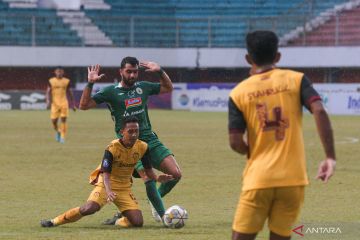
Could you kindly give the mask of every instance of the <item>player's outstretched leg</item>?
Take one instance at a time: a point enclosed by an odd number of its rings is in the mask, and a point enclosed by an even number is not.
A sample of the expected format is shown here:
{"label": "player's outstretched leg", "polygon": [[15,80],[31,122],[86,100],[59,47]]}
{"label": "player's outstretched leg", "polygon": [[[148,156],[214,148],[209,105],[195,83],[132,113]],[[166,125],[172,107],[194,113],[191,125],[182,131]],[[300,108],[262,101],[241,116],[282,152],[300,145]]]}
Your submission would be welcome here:
{"label": "player's outstretched leg", "polygon": [[181,177],[182,176],[181,171],[173,155],[168,155],[170,156],[165,157],[161,163],[160,166],[160,170],[165,173],[173,176],[174,180],[169,181],[165,183],[162,183],[159,188],[158,191],[161,197],[163,197],[170,192],[175,185],[180,181]]}
{"label": "player's outstretched leg", "polygon": [[165,213],[165,208],[160,194],[157,188],[156,184],[157,183],[153,180],[144,179],[145,184],[146,188],[147,195],[151,208],[152,215],[155,220],[155,221],[160,222],[162,218]]}
{"label": "player's outstretched leg", "polygon": [[92,201],[88,201],[86,204],[80,207],[73,208],[58,216],[53,219],[47,220],[42,220],[40,223],[42,227],[52,227],[78,221],[79,220],[84,216],[90,215],[100,210],[101,206],[97,203]]}

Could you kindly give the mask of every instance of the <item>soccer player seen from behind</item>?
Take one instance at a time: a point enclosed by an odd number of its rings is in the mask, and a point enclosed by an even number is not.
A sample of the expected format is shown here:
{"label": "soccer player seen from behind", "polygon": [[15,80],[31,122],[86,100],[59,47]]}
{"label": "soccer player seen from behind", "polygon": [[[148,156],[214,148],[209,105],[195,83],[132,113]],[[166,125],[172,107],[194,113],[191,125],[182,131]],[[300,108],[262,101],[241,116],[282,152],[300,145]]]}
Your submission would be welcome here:
{"label": "soccer player seen from behind", "polygon": [[93,214],[101,209],[107,202],[113,202],[118,208],[122,215],[114,224],[124,227],[141,227],[143,224],[143,218],[137,202],[131,191],[131,176],[135,166],[140,159],[144,167],[144,171],[150,182],[151,181],[165,182],[173,179],[171,175],[165,175],[156,176],[152,168],[150,161],[150,154],[148,144],[138,139],[139,135],[139,125],[138,120],[134,117],[129,117],[123,121],[122,129],[120,130],[121,138],[112,141],[107,147],[104,154],[102,162],[90,175],[90,183],[95,186],[86,203],[80,207],[73,208],[58,216],[50,220],[41,220],[41,227],[51,227],[73,222],[77,221],[84,216]]}
{"label": "soccer player seen from behind", "polygon": [[[46,93],[46,98],[47,108],[51,107],[51,116],[50,116],[53,126],[53,127],[56,132],[56,141],[63,143],[65,142],[65,138],[67,131],[67,119],[69,112],[69,105],[68,101],[67,96],[68,95],[70,99],[71,105],[74,111],[76,110],[73,94],[70,88],[70,80],[64,77],[64,69],[61,67],[57,67],[54,72],[55,76],[49,79],[49,81]],[[60,117],[60,126],[58,126],[58,121]]]}
{"label": "soccer player seen from behind", "polygon": [[251,66],[250,77],[238,84],[230,93],[229,106],[229,139],[231,148],[236,152],[247,155],[248,159],[243,174],[243,186],[233,223],[233,232],[232,239],[237,240],[252,240],[263,227],[264,223],[268,219],[271,240],[285,240],[291,238],[291,230],[299,215],[304,199],[304,188],[308,183],[308,178],[306,173],[304,144],[302,130],[303,105],[313,114],[319,135],[323,145],[326,158],[320,164],[317,177],[326,183],[334,172],[336,162],[333,135],[330,120],[324,108],[320,97],[309,80],[303,73],[290,70],[276,68],[275,64],[279,61],[278,42],[277,36],[271,31],[255,31],[247,35],[246,39],[247,51],[246,60]]}
{"label": "soccer player seen from behind", "polygon": [[[91,93],[94,83],[103,77],[103,74],[99,75],[100,68],[99,64],[88,69],[88,84],[85,88],[81,97],[80,104],[80,109],[86,110],[91,108],[95,108],[97,104],[106,103],[109,109],[115,124],[115,131],[118,135],[119,130],[123,125],[124,117],[129,116],[135,116],[139,119],[140,131],[139,139],[149,144],[149,150],[153,167],[165,173],[173,176],[174,180],[161,184],[158,190],[155,181],[149,181],[144,171],[140,160],[135,168],[138,173],[145,183],[147,195],[152,207],[152,214],[157,221],[160,221],[165,212],[164,205],[162,199],[179,181],[181,177],[181,172],[172,152],[161,143],[157,135],[153,132],[148,113],[147,101],[149,96],[159,94],[171,92],[173,88],[171,80],[162,68],[155,62],[139,62],[135,57],[125,57],[121,62],[120,70],[121,80],[119,84],[109,86],[104,88],[91,97]],[[160,76],[160,83],[155,83],[144,81],[138,81],[139,67],[146,69],[147,72],[151,72]],[[114,217],[104,224],[113,223],[117,217],[117,213]]]}

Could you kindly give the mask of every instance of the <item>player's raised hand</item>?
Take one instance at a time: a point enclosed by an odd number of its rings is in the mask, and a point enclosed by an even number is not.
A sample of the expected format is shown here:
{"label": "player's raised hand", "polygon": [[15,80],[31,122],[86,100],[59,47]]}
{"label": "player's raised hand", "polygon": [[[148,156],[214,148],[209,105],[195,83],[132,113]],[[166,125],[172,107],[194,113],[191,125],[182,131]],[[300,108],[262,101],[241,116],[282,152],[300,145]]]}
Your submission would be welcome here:
{"label": "player's raised hand", "polygon": [[111,191],[107,192],[107,201],[109,202],[113,202],[116,198],[117,194]]}
{"label": "player's raised hand", "polygon": [[172,175],[164,174],[160,174],[162,175],[158,175],[157,181],[161,183],[164,183],[170,181],[174,179]]}
{"label": "player's raised hand", "polygon": [[140,64],[140,66],[146,69],[145,71],[148,72],[159,72],[161,68],[160,65],[154,62],[145,61],[141,61]]}
{"label": "player's raised hand", "polygon": [[100,66],[98,63],[97,65],[93,65],[89,67],[88,68],[88,82],[93,83],[94,83],[99,80],[105,76],[105,74],[103,74],[99,75],[100,67]]}
{"label": "player's raised hand", "polygon": [[330,178],[334,173],[336,163],[337,162],[333,159],[328,158],[320,163],[318,171],[316,178],[321,180],[325,183],[327,183]]}

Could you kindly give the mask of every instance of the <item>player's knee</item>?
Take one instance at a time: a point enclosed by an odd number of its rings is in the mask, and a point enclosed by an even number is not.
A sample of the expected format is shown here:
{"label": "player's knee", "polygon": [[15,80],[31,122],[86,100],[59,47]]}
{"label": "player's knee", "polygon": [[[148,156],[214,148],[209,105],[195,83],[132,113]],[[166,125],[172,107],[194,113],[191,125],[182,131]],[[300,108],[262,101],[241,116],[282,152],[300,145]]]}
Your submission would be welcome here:
{"label": "player's knee", "polygon": [[95,213],[96,212],[100,210],[100,205],[94,202],[89,202],[87,203],[81,207],[80,208],[80,214],[84,216],[90,215]]}
{"label": "player's knee", "polygon": [[173,172],[173,174],[170,174],[175,178],[173,179],[180,180],[182,176],[181,170],[178,168],[177,167],[176,171]]}
{"label": "player's knee", "polygon": [[137,219],[132,219],[131,223],[133,227],[142,227],[143,225],[143,219],[141,218],[135,218]]}

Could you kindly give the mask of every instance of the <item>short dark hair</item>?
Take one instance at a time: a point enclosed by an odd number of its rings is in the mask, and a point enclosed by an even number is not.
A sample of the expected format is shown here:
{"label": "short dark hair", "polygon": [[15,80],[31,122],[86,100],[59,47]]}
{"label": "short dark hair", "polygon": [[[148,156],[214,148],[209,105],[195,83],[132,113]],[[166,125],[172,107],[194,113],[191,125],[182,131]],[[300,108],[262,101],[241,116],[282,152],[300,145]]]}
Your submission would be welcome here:
{"label": "short dark hair", "polygon": [[123,121],[123,128],[125,128],[127,123],[139,123],[138,117],[137,119],[135,116],[128,116],[130,117],[125,117]]}
{"label": "short dark hair", "polygon": [[274,63],[275,58],[278,51],[278,43],[279,41],[277,36],[274,32],[270,31],[255,31],[247,34],[246,39],[246,45],[248,53],[256,65],[260,66],[263,65],[270,64]]}
{"label": "short dark hair", "polygon": [[133,66],[139,65],[139,61],[134,57],[126,56],[128,57],[123,58],[121,62],[120,68],[122,69],[126,67],[124,66],[127,64],[129,64]]}
{"label": "short dark hair", "polygon": [[55,69],[55,70],[60,69],[60,70],[64,70],[65,69],[61,66],[57,66]]}

